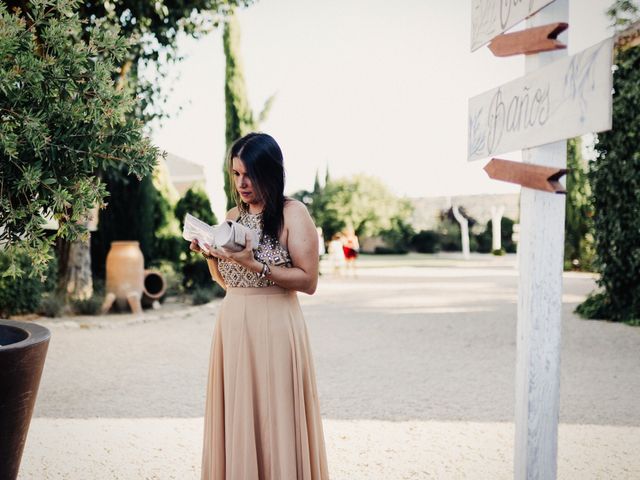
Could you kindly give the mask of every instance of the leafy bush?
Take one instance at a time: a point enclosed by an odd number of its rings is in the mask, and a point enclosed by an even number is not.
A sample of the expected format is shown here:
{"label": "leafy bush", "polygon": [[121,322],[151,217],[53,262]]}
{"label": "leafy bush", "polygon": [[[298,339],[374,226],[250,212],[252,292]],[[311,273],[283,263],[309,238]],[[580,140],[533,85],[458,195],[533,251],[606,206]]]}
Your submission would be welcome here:
{"label": "leafy bush", "polygon": [[408,253],[409,249],[411,245],[411,241],[416,232],[414,230],[412,226],[399,217],[393,217],[391,220],[391,228],[382,231],[380,235],[387,245],[387,247],[377,247],[374,249],[375,253]]}
{"label": "leafy bush", "polygon": [[226,293],[225,289],[220,286],[219,284],[215,283],[213,283],[212,286],[214,293],[217,298],[221,298],[225,296],[227,294]]}
{"label": "leafy bush", "polygon": [[168,261],[177,265],[180,261],[184,249],[185,241],[181,236],[156,236],[156,242],[155,257],[150,260],[149,265],[154,267],[158,265],[163,261]]}
{"label": "leafy bush", "polygon": [[485,230],[475,236],[477,247],[477,251],[480,253],[490,253],[492,250],[492,235],[491,226],[492,225],[488,224],[485,229]]}
{"label": "leafy bush", "polygon": [[218,284],[214,283],[209,287],[198,287],[193,290],[192,301],[193,305],[200,305],[205,304],[211,301],[216,298],[224,296],[225,292]]}
{"label": "leafy bush", "polygon": [[217,220],[215,214],[213,213],[209,199],[206,193],[200,186],[196,185],[185,192],[184,196],[177,202],[175,209],[175,215],[180,223],[180,229],[182,230],[184,223],[184,218],[187,213],[189,213],[197,217],[201,220],[209,224],[216,224]]}
{"label": "leafy bush", "polygon": [[593,194],[594,228],[596,258],[594,262],[599,275],[598,284],[602,290],[601,294],[587,300],[585,307],[580,309],[590,311],[596,302],[600,305],[607,305],[607,309],[599,311],[611,320],[636,323],[640,315],[640,146],[639,138],[640,116],[637,109],[640,104],[640,48],[628,48],[617,52],[616,59],[617,68],[614,74],[613,129],[598,135],[598,141],[596,145],[597,159],[591,163],[588,175]]}
{"label": "leafy bush", "polygon": [[[200,187],[196,186],[188,190],[182,198],[177,203],[175,209],[175,214],[180,222],[180,229],[182,230],[186,213],[192,214],[208,224],[217,224],[217,219],[211,208],[208,196]],[[183,287],[189,291],[199,287],[206,288],[212,283],[211,276],[207,263],[202,256],[190,250],[188,242],[183,241],[182,267],[183,279]]]}
{"label": "leafy bush", "polygon": [[487,221],[485,230],[481,233],[474,236],[477,247],[477,251],[481,253],[492,253],[495,255],[501,255],[505,253],[515,253],[517,249],[516,244],[512,240],[514,220],[507,217],[502,217],[501,222],[501,245],[502,253],[497,253],[492,250],[493,245],[492,220]]}
{"label": "leafy bush", "polygon": [[26,274],[20,277],[0,276],[0,316],[6,316],[37,312],[44,293],[55,288],[57,276],[57,262],[55,258],[49,262],[43,276],[39,275],[33,267],[31,256],[24,250],[16,254],[6,252],[0,252],[0,271],[5,272],[12,261]]}
{"label": "leafy bush", "polygon": [[441,249],[446,252],[461,251],[462,247],[460,225],[454,220],[443,220],[439,227],[440,243]]}
{"label": "leafy bush", "polygon": [[406,254],[410,251],[406,249],[397,248],[382,246],[376,246],[374,249],[374,253],[377,254]]}
{"label": "leafy bush", "polygon": [[329,238],[348,227],[352,227],[358,236],[372,236],[399,233],[403,235],[399,228],[405,228],[400,226],[401,220],[410,216],[413,208],[407,199],[400,198],[393,194],[380,179],[364,174],[360,174],[352,177],[326,181],[322,188],[317,179],[313,192],[305,191],[296,192],[293,196],[305,203],[316,225],[322,227],[325,237]]}
{"label": "leafy bush", "polygon": [[156,269],[163,275],[166,283],[166,293],[161,297],[160,302],[162,303],[167,297],[179,295],[183,293],[183,276],[179,266],[169,261],[162,261],[157,263],[154,267]]}
{"label": "leafy bush", "polygon": [[411,247],[420,253],[436,253],[441,250],[440,240],[440,236],[438,232],[431,230],[422,230],[413,236],[410,243]]}
{"label": "leafy bush", "polygon": [[610,318],[612,311],[611,303],[605,292],[591,292],[585,301],[576,307],[575,312],[584,318],[591,319],[606,319]]}
{"label": "leafy bush", "polygon": [[81,300],[74,300],[72,303],[73,310],[76,314],[85,315],[98,315],[101,311],[102,304],[104,300],[101,296],[95,295],[87,299]]}
{"label": "leafy bush", "polygon": [[39,307],[37,311],[40,315],[53,318],[54,317],[59,317],[62,313],[65,306],[64,300],[61,296],[53,294],[43,296]]}

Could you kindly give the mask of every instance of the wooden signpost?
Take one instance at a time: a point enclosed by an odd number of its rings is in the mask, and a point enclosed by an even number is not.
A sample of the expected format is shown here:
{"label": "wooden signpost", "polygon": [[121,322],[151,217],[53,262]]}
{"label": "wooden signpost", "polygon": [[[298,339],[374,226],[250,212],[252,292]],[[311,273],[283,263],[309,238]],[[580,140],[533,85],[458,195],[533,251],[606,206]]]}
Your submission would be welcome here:
{"label": "wooden signpost", "polygon": [[[521,194],[518,257],[519,280],[518,291],[514,479],[519,480],[555,480],[557,473],[557,442],[559,407],[562,283],[564,236],[565,196],[551,193],[563,188],[557,181],[566,170],[566,138],[611,128],[612,40],[607,40],[571,57],[567,57],[564,48],[528,55],[525,60],[525,76],[491,91],[473,98],[469,101],[469,161],[524,148],[522,165],[494,158],[486,168],[495,178],[522,184]],[[542,1],[477,0],[473,2],[472,51],[516,23],[509,21],[498,23],[496,14],[508,6],[527,10],[511,18],[523,18],[544,7],[538,14],[528,17],[527,28],[566,22],[568,18],[568,0]],[[517,38],[530,40],[539,36],[525,31]],[[524,52],[537,47],[525,43],[516,47]]]}
{"label": "wooden signpost", "polygon": [[[607,39],[573,56],[563,58],[538,69],[533,69],[525,76],[469,99],[469,133],[468,160],[475,160],[494,155],[574,137],[585,133],[603,131],[611,128],[611,99],[612,79],[611,70],[613,39]],[[529,55],[526,61],[533,61],[534,56]],[[551,52],[535,56],[552,55]]]}
{"label": "wooden signpost", "polygon": [[553,2],[553,0],[472,0],[471,48],[471,51],[475,51],[496,36],[502,33],[547,5]]}
{"label": "wooden signpost", "polygon": [[489,44],[489,48],[495,56],[505,57],[520,54],[531,54],[567,48],[567,46],[557,40],[558,35],[568,28],[568,23],[557,22],[539,27],[531,28],[523,31],[500,35],[494,38]]}
{"label": "wooden signpost", "polygon": [[525,187],[545,191],[557,193],[567,193],[564,187],[558,180],[567,173],[567,169],[542,166],[494,158],[483,168],[491,178],[517,184]]}

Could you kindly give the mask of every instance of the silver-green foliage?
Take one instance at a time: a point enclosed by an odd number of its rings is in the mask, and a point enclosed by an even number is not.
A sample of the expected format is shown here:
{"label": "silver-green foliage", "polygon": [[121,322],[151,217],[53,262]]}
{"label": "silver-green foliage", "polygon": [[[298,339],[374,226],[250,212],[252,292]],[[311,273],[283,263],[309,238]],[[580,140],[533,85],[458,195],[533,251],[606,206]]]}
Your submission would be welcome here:
{"label": "silver-green foliage", "polygon": [[359,174],[349,178],[343,178],[329,181],[320,189],[318,184],[314,192],[299,192],[294,196],[306,204],[316,224],[322,227],[325,238],[330,238],[335,233],[345,229],[353,229],[358,236],[375,236],[385,233],[397,226],[399,222],[405,224],[409,222],[412,212],[412,208],[409,201],[395,196],[381,180],[365,174]]}
{"label": "silver-green foliage", "polygon": [[[8,11],[4,3],[0,3],[0,240],[12,258],[11,252],[24,251],[31,257],[33,267],[28,274],[41,274],[50,257],[49,248],[55,238],[46,239],[43,232],[44,216],[50,216],[60,223],[56,236],[72,240],[87,233],[81,222],[94,205],[104,206],[106,191],[97,173],[108,168],[122,168],[139,177],[149,175],[159,151],[144,137],[141,123],[128,114],[134,107],[134,99],[129,91],[116,89],[112,77],[127,52],[128,43],[120,34],[116,26],[102,22],[93,26],[88,40],[82,40],[82,24],[75,12],[78,6],[77,0],[32,0],[25,11]],[[2,276],[18,276],[26,273],[16,261],[11,261]]]}

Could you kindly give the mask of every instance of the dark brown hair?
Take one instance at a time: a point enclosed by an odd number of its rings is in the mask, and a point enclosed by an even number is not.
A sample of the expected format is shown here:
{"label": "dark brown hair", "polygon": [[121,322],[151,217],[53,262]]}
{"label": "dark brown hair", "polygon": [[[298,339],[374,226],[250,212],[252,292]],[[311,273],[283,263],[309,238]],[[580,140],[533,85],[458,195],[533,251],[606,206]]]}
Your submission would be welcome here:
{"label": "dark brown hair", "polygon": [[227,161],[228,173],[232,187],[233,195],[236,204],[241,211],[248,211],[248,205],[243,202],[234,185],[233,170],[233,159],[237,157],[242,161],[247,171],[247,175],[251,180],[255,192],[264,203],[264,208],[262,217],[263,225],[263,233],[277,239],[281,233],[284,223],[283,209],[285,200],[284,193],[285,175],[282,151],[273,137],[264,133],[249,133],[234,142],[230,148]]}

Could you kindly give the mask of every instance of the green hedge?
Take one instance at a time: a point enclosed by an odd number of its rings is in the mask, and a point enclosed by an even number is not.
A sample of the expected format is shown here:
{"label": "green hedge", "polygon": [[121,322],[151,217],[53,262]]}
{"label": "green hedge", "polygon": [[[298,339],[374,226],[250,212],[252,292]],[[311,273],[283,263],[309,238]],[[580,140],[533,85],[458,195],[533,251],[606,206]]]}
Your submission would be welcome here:
{"label": "green hedge", "polygon": [[[19,253],[16,259],[19,266],[26,274],[21,277],[12,278],[8,276],[4,277],[0,276],[0,316],[5,318],[11,315],[30,313],[36,312],[40,306],[44,292],[51,292],[56,288],[58,264],[55,257],[48,263],[44,282],[39,275],[34,275],[31,257],[25,253]],[[10,262],[9,256],[5,252],[0,252],[0,272],[6,271]]]}
{"label": "green hedge", "polygon": [[613,129],[598,135],[598,141],[595,146],[598,156],[591,164],[588,174],[593,194],[595,253],[595,266],[600,275],[598,282],[602,293],[592,295],[577,311],[586,316],[598,316],[606,314],[607,319],[635,324],[640,321],[640,108],[640,47],[617,52],[616,69],[614,74]]}
{"label": "green hedge", "polygon": [[[182,240],[182,247],[183,251],[182,256],[183,260],[182,264],[183,286],[187,291],[192,291],[200,287],[205,288],[211,287],[212,282],[211,275],[207,263],[202,256],[190,251],[188,242]],[[206,193],[200,188],[196,186],[189,189],[181,199],[177,203],[175,209],[175,214],[180,223],[180,229],[182,230],[186,213],[190,213],[205,222],[212,225],[217,223],[217,219],[211,208],[209,199]]]}

